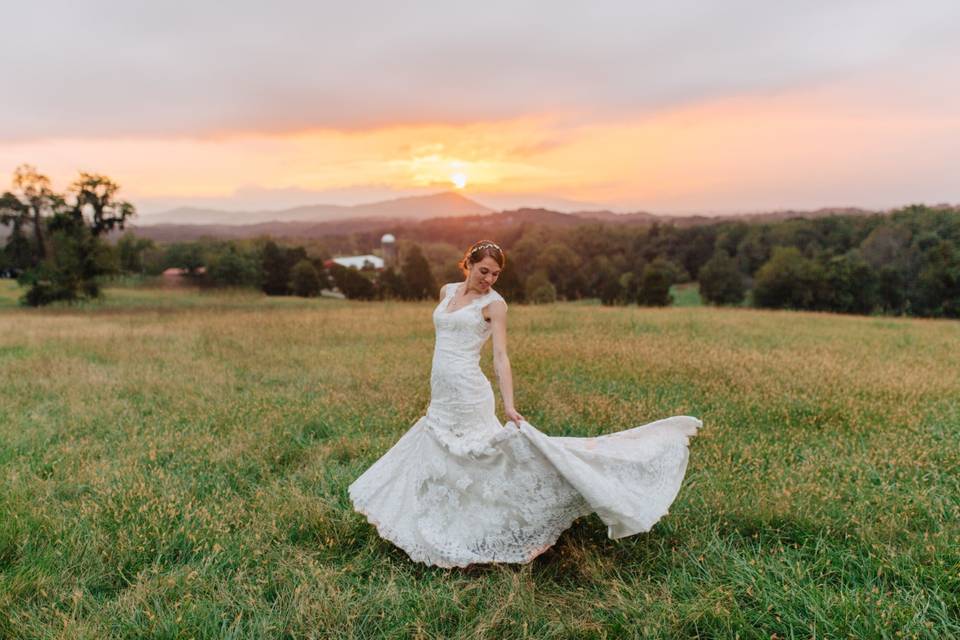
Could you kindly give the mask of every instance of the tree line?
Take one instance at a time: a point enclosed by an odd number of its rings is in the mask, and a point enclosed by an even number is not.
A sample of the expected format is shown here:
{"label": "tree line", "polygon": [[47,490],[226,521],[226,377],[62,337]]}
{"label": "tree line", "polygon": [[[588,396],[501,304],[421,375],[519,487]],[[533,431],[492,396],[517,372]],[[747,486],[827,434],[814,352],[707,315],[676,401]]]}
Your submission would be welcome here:
{"label": "tree line", "polygon": [[[912,205],[884,214],[842,215],[763,222],[741,220],[682,227],[660,223],[627,225],[599,222],[565,226],[500,222],[501,216],[487,216],[481,225],[475,220],[442,219],[391,230],[400,242],[419,243],[442,283],[462,279],[455,266],[462,250],[479,237],[495,238],[507,252],[507,264],[496,286],[509,300],[532,303],[592,298],[608,305],[670,305],[670,288],[676,284],[698,282],[701,298],[710,304],[782,309],[960,318],[960,213],[955,207]],[[349,244],[358,254],[376,249],[378,233],[354,234]],[[344,237],[330,240],[344,245]]]}
{"label": "tree line", "polygon": [[711,304],[872,314],[960,318],[960,214],[954,207],[913,205],[885,214],[795,218],[774,222],[729,221],[684,227],[660,223],[629,225],[596,222],[565,226],[510,221],[496,215],[473,219],[438,219],[384,230],[397,234],[400,260],[382,271],[345,268],[329,261],[333,255],[377,252],[381,231],[329,237],[301,244],[262,238],[235,241],[207,240],[160,245],[126,232],[112,244],[104,240],[111,230],[122,228],[135,209],[115,196],[119,187],[106,176],[82,173],[64,195],[53,192],[46,178],[24,164],[14,175],[14,189],[0,196],[0,222],[11,228],[0,259],[0,271],[17,274],[25,288],[24,303],[33,304],[97,296],[104,277],[126,273],[155,275],[172,266],[182,269],[200,286],[256,287],[271,295],[316,295],[323,289],[337,289],[349,298],[415,300],[435,297],[439,283],[463,279],[456,265],[464,248],[480,237],[496,238],[507,252],[507,264],[496,286],[511,301],[535,303],[592,298],[608,305],[670,305],[672,285],[698,281],[701,298]]}

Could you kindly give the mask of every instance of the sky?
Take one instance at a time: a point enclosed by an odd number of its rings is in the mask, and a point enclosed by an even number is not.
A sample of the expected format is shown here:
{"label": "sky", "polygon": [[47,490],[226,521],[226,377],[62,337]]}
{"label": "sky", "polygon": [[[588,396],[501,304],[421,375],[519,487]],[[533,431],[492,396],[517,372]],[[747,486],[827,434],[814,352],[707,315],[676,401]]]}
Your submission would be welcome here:
{"label": "sky", "polygon": [[33,164],[62,190],[83,170],[109,175],[142,213],[154,214],[179,206],[262,211],[316,203],[351,204],[452,190],[495,208],[542,205],[562,210],[593,208],[673,214],[746,212],[854,206],[881,210],[913,203],[960,203],[960,37],[960,2],[947,0],[774,3],[757,1],[453,2],[163,2],[121,1],[36,2],[5,5],[0,46],[0,74],[5,86],[0,104],[0,191],[21,163]]}

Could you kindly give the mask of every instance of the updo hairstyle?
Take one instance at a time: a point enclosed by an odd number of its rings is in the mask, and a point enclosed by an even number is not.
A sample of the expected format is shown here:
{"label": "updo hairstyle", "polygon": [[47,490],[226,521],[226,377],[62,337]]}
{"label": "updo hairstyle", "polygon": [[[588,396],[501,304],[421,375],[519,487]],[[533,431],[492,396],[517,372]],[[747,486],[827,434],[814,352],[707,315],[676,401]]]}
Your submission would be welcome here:
{"label": "updo hairstyle", "polygon": [[465,253],[463,258],[458,264],[465,275],[468,273],[470,265],[474,264],[482,260],[486,257],[490,257],[495,260],[502,270],[505,264],[505,255],[500,246],[493,242],[488,240],[481,240],[472,245]]}

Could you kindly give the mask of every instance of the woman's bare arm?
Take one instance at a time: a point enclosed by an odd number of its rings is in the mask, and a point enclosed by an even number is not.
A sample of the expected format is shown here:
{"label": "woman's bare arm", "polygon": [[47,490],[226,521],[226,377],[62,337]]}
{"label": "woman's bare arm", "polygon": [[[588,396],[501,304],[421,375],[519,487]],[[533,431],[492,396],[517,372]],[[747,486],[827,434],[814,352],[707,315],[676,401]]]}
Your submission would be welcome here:
{"label": "woman's bare arm", "polygon": [[507,351],[506,323],[507,305],[500,301],[493,301],[487,308],[491,323],[493,343],[494,369],[498,380],[505,413],[508,419],[518,424],[524,418],[516,409],[514,405],[512,371]]}

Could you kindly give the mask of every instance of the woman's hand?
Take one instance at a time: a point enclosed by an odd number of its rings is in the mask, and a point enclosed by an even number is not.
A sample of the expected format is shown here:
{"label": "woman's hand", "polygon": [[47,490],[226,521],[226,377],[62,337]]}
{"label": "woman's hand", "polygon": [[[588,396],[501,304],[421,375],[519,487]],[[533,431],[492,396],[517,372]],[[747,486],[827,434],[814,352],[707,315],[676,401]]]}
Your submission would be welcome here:
{"label": "woman's hand", "polygon": [[525,418],[514,408],[508,408],[504,410],[508,419],[516,424],[518,428],[521,421],[525,421]]}

